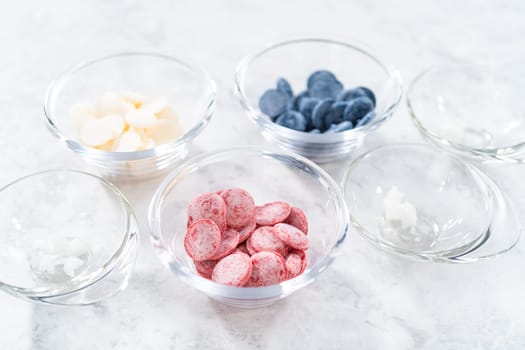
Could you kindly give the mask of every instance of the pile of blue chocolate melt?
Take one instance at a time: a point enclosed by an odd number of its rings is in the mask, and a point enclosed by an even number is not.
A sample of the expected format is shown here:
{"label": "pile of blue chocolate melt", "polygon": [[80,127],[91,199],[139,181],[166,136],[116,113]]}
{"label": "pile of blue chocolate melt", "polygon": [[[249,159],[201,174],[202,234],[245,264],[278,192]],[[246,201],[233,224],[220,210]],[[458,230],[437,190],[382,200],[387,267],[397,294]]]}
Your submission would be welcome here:
{"label": "pile of blue chocolate melt", "polygon": [[276,89],[269,89],[259,98],[259,107],[262,112],[267,115],[277,124],[294,130],[312,133],[334,133],[357,128],[370,122],[375,115],[374,111],[376,100],[374,93],[368,88],[361,86],[345,90],[343,85],[334,74],[326,70],[319,70],[309,76],[307,82],[307,90],[295,95],[289,82],[283,78],[277,79]]}

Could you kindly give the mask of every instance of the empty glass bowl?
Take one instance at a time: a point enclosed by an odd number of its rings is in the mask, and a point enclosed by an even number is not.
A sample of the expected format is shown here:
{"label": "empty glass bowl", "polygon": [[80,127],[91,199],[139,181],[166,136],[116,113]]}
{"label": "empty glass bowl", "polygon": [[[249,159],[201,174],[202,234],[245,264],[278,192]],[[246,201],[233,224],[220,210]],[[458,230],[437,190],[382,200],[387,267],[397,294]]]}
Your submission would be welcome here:
{"label": "empty glass bowl", "polygon": [[[382,125],[390,118],[400,102],[402,94],[401,80],[397,72],[391,69],[368,50],[354,44],[331,39],[315,38],[305,38],[285,41],[269,45],[262,50],[246,57],[238,64],[235,76],[235,90],[242,106],[261,131],[265,138],[287,150],[300,154],[317,162],[325,162],[344,157],[361,144],[365,136]],[[318,70],[331,70],[346,89],[363,85],[374,91],[377,100],[376,115],[372,121],[360,127],[342,132],[327,134],[313,134],[289,129],[274,123],[258,107],[259,98],[267,89],[274,88],[279,77],[284,77],[289,81],[296,94],[306,89],[306,82],[309,75]]]}
{"label": "empty glass bowl", "polygon": [[0,289],[15,296],[49,304],[78,305],[95,303],[116,293],[126,287],[130,273],[134,264],[137,246],[137,223],[131,207],[118,189],[102,179],[87,173],[71,170],[48,170],[23,177],[0,189],[0,284]]}
{"label": "empty glass bowl", "polygon": [[415,78],[408,90],[407,103],[413,122],[425,139],[448,150],[473,158],[484,160],[496,160],[512,162],[522,162],[525,157],[525,100],[520,96],[525,87],[525,69],[522,62],[510,63],[499,65],[485,65],[469,62],[455,62],[440,65],[425,71]]}
{"label": "empty glass bowl", "polygon": [[516,243],[521,233],[521,229],[515,210],[496,184],[477,168],[454,156],[425,145],[401,144],[380,147],[364,154],[352,162],[343,181],[343,188],[352,223],[363,236],[381,248],[415,258],[432,261],[453,262],[473,261],[498,255],[511,249]]}
{"label": "empty glass bowl", "polygon": [[[157,174],[173,165],[187,154],[190,143],[203,129],[208,124],[215,107],[215,84],[206,72],[170,56],[151,53],[120,53],[82,63],[58,77],[49,87],[44,107],[47,125],[50,131],[72,151],[78,154],[88,163],[95,166],[101,174],[109,176],[136,177],[145,177]],[[168,98],[168,103],[177,113],[183,134],[175,140],[146,150],[131,152],[110,152],[87,147],[78,142],[77,129],[70,114],[71,107],[80,103],[91,103],[107,91],[119,93],[131,91],[151,97],[162,96]]]}
{"label": "empty glass bowl", "polygon": [[[223,303],[239,307],[251,308],[267,305],[283,298],[314,281],[317,277],[334,260],[334,254],[345,238],[349,227],[348,214],[342,195],[336,183],[326,172],[311,162],[301,157],[283,153],[275,153],[254,148],[241,148],[209,153],[193,158],[174,170],[164,181],[156,192],[149,207],[149,221],[152,243],[163,263],[182,280],[194,288]],[[309,234],[310,247],[307,252],[308,266],[305,272],[297,277],[278,284],[264,287],[246,288],[227,286],[213,282],[198,275],[190,258],[183,247],[183,240],[186,232],[187,208],[191,200],[200,193],[215,191],[239,186],[250,192],[258,206],[273,201],[285,201],[302,209],[309,220]]]}

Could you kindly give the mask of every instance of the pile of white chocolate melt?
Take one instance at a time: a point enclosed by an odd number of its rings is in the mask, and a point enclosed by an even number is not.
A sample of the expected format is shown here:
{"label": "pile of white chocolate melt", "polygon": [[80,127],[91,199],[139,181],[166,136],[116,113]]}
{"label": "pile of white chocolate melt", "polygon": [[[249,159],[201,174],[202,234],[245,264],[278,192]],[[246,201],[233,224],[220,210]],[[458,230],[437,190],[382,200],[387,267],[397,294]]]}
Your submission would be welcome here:
{"label": "pile of white chocolate melt", "polygon": [[106,92],[95,100],[95,104],[78,104],[71,107],[70,115],[78,132],[78,140],[83,145],[100,150],[114,152],[130,152],[150,149],[156,146],[170,142],[176,139],[183,133],[176,112],[169,106],[167,98],[163,96],[148,97],[132,92],[117,93],[113,92]]}

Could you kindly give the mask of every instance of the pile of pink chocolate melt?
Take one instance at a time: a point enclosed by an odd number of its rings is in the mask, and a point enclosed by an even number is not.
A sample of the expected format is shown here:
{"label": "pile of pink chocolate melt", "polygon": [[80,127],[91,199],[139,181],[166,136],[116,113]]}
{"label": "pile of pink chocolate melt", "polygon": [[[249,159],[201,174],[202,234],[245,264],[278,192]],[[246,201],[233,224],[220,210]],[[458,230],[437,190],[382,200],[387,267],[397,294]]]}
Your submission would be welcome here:
{"label": "pile of pink chocolate melt", "polygon": [[275,284],[295,277],[303,273],[307,265],[307,257],[305,252],[308,248],[308,223],[305,215],[301,209],[291,206],[285,202],[272,202],[257,207],[252,197],[247,191],[239,188],[232,188],[215,192],[201,194],[193,199],[188,208],[187,231],[184,240],[184,246],[187,253],[193,260],[197,271],[201,276],[221,284],[242,287],[259,287]]}

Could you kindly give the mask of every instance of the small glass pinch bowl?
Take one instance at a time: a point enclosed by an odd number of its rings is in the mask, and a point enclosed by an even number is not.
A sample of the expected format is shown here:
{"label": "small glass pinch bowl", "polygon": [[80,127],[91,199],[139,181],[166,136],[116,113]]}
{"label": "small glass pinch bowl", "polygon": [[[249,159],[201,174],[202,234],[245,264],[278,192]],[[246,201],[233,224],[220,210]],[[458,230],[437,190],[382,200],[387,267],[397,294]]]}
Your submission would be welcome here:
{"label": "small glass pinch bowl", "polygon": [[0,290],[31,301],[64,305],[83,305],[95,303],[113,295],[126,288],[129,276],[134,264],[137,246],[137,223],[131,207],[118,189],[102,179],[90,174],[73,170],[48,170],[23,177],[0,189],[0,277]]}
{"label": "small glass pinch bowl", "polygon": [[[237,67],[235,77],[235,91],[242,106],[248,115],[256,124],[266,139],[277,144],[284,149],[297,153],[317,162],[326,162],[343,158],[360,145],[366,136],[381,126],[392,116],[400,101],[402,94],[401,80],[397,71],[390,68],[369,50],[355,44],[338,40],[325,38],[299,38],[271,44],[263,49],[242,59]],[[333,133],[315,134],[293,130],[276,124],[259,109],[259,99],[267,89],[274,88],[278,78],[282,77],[288,80],[296,94],[305,89],[308,76],[316,70],[328,70],[333,72],[346,89],[358,86],[365,86],[371,89],[376,95],[375,117],[365,125],[341,132]]]}
{"label": "small glass pinch bowl", "polygon": [[426,145],[400,144],[380,147],[364,154],[351,163],[343,181],[343,191],[349,210],[352,224],[367,239],[380,248],[416,259],[440,262],[470,262],[499,255],[511,249],[517,243],[522,231],[515,210],[496,184],[477,168],[455,156]]}
{"label": "small glass pinch bowl", "polygon": [[525,69],[522,62],[506,63],[505,66],[489,65],[463,61],[451,63],[438,65],[419,74],[414,80],[408,90],[407,99],[408,108],[413,122],[419,131],[426,140],[450,151],[472,158],[484,161],[493,160],[511,162],[522,162],[525,158],[525,102],[520,93],[525,90]]}
{"label": "small glass pinch bowl", "polygon": [[[176,58],[160,54],[137,52],[110,55],[82,63],[59,76],[49,87],[44,107],[47,126],[51,133],[66,145],[68,149],[77,154],[87,163],[94,166],[99,173],[106,176],[132,178],[150,177],[170,168],[187,155],[191,141],[207,126],[215,107],[215,83],[204,70],[186,63]],[[161,96],[166,98],[168,105],[175,111],[182,134],[172,141],[156,145],[152,148],[137,151],[123,152],[107,151],[86,146],[78,140],[78,127],[71,115],[72,107],[79,104],[91,103],[107,92],[113,92],[118,94],[133,93],[151,97]]]}
{"label": "small glass pinch bowl", "polygon": [[[179,278],[190,286],[223,303],[237,307],[250,308],[265,306],[285,297],[313,282],[324,269],[328,267],[335,257],[335,253],[345,238],[349,228],[348,213],[339,187],[327,173],[315,164],[302,157],[284,153],[275,153],[254,148],[238,148],[205,154],[189,160],[172,172],[164,181],[156,192],[149,207],[149,221],[152,243],[163,263]],[[257,205],[275,201],[285,201],[302,209],[310,222],[308,235],[310,246],[307,251],[308,265],[304,273],[292,279],[271,286],[245,288],[222,285],[201,277],[196,271],[192,261],[184,249],[183,240],[186,232],[187,208],[191,200],[200,193],[216,191],[235,187],[245,189],[252,195]]]}

